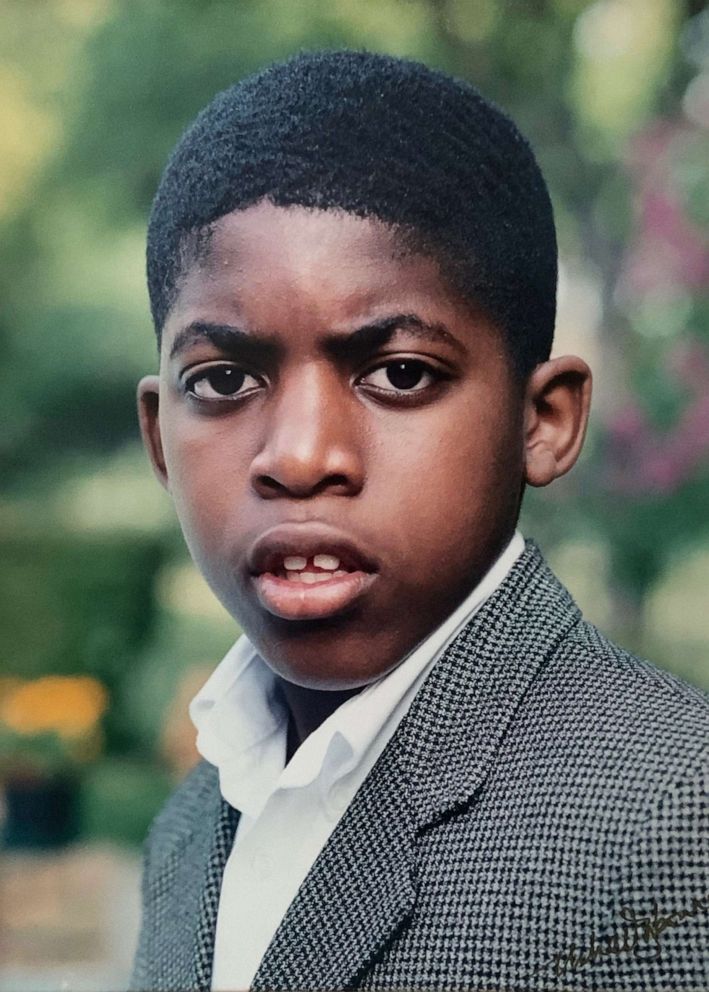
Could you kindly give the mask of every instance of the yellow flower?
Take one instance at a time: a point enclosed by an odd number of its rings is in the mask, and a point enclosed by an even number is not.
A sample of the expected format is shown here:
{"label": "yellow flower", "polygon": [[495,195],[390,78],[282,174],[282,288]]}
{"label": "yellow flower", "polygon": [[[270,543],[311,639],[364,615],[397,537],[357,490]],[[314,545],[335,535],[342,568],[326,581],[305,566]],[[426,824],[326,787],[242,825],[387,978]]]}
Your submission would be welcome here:
{"label": "yellow flower", "polygon": [[47,676],[31,681],[21,682],[14,687],[8,686],[6,691],[0,693],[0,722],[17,734],[28,736],[50,732],[55,732],[67,741],[82,737],[93,730],[108,704],[108,697],[105,687],[95,679],[87,676]]}

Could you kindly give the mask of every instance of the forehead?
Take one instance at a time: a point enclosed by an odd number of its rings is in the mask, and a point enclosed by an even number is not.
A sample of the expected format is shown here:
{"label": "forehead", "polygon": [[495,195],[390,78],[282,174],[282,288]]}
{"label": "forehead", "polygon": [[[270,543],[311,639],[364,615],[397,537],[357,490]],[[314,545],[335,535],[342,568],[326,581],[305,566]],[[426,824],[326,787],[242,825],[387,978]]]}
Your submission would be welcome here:
{"label": "forehead", "polygon": [[319,210],[295,206],[279,207],[265,202],[227,215],[213,224],[195,261],[188,265],[165,330],[193,319],[223,319],[237,311],[242,320],[250,314],[259,322],[278,326],[285,317],[297,324],[301,316],[313,326],[322,322],[329,326],[361,317],[363,312],[394,307],[423,310],[441,306],[452,313],[470,309],[449,287],[435,258],[413,250],[408,235],[378,220],[360,217],[340,210]]}
{"label": "forehead", "polygon": [[205,260],[248,255],[256,261],[274,253],[274,248],[288,265],[307,265],[334,250],[354,260],[364,260],[372,256],[383,256],[394,259],[407,255],[405,241],[393,226],[375,218],[360,216],[337,208],[319,209],[295,205],[278,206],[268,201],[262,201],[246,209],[235,211],[222,217],[213,225]]}

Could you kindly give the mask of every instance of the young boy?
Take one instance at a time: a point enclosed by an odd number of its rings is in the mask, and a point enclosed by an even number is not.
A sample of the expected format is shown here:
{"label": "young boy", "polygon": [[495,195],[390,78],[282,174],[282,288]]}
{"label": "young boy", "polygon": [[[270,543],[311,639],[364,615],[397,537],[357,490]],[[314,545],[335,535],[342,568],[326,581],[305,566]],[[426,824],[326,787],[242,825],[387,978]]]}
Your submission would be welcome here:
{"label": "young boy", "polygon": [[267,989],[684,990],[709,988],[701,755],[709,720],[703,695],[615,647],[585,621],[538,551],[515,531],[524,485],[544,486],[571,468],[581,448],[590,400],[590,371],[578,357],[549,358],[555,313],[556,245],[550,198],[531,151],[512,123],[468,85],[409,61],[345,51],[303,55],[251,77],[216,97],[183,136],[167,167],[154,203],[148,239],[148,280],[161,357],[160,375],[144,378],[138,390],[142,433],[158,477],[171,493],[191,553],[209,584],[245,632],[191,704],[202,760],[158,816],[146,845],[143,923],[133,985],[143,989]]}

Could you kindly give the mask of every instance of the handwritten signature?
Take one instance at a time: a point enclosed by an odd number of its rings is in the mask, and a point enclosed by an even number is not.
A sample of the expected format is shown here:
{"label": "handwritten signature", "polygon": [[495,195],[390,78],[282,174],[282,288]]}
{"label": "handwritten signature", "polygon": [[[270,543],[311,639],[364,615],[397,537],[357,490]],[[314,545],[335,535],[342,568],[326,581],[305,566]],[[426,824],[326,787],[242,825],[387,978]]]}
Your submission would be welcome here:
{"label": "handwritten signature", "polygon": [[592,935],[588,948],[579,949],[574,945],[554,956],[553,961],[556,978],[567,972],[577,970],[608,956],[631,955],[646,962],[659,960],[661,955],[661,937],[664,932],[675,927],[709,909],[709,896],[701,898],[694,897],[690,908],[668,912],[661,910],[655,900],[649,913],[642,914],[630,907],[622,907],[619,911],[624,923],[611,935],[597,939]]}

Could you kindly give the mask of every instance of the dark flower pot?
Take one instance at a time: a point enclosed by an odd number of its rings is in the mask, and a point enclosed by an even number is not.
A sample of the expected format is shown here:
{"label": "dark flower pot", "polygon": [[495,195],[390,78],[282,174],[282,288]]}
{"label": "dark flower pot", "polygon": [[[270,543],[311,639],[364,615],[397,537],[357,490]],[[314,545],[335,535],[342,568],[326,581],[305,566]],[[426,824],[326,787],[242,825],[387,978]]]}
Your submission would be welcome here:
{"label": "dark flower pot", "polygon": [[4,848],[57,848],[75,839],[78,833],[78,786],[73,778],[57,778],[47,779],[35,778],[9,779],[5,784],[6,819],[2,834],[2,840]]}

